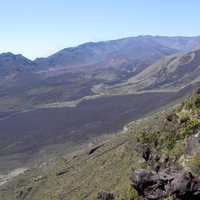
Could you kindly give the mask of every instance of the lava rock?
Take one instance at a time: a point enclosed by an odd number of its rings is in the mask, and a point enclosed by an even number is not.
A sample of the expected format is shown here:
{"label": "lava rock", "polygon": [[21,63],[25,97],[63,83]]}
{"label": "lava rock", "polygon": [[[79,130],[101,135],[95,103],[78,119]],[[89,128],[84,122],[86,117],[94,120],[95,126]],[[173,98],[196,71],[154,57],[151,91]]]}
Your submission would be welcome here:
{"label": "lava rock", "polygon": [[16,198],[21,200],[25,199],[32,190],[33,188],[30,186],[26,187],[25,187],[18,191],[17,192]]}
{"label": "lava rock", "polygon": [[146,146],[145,146],[143,151],[142,156],[146,162],[149,161],[151,155],[151,151],[150,147]]}
{"label": "lava rock", "polygon": [[195,177],[189,172],[170,172],[162,171],[158,173],[153,172],[155,171],[150,171],[142,169],[139,169],[134,172],[131,176],[132,187],[134,187],[142,198],[146,200],[160,200],[167,197],[172,196],[177,200],[195,200],[200,199],[200,177]]}
{"label": "lava rock", "polygon": [[33,181],[35,182],[39,182],[44,180],[47,179],[47,176],[38,176],[34,178]]}
{"label": "lava rock", "polygon": [[100,144],[102,145],[99,145],[90,149],[88,153],[88,155],[90,155],[94,153],[95,152],[105,144]]}
{"label": "lava rock", "polygon": [[112,193],[103,192],[99,192],[97,195],[97,200],[114,200],[115,199],[115,195]]}
{"label": "lava rock", "polygon": [[200,199],[200,178],[198,177],[195,178],[190,172],[184,172],[179,174],[178,174],[174,179],[171,184],[171,193],[175,195],[177,199],[184,200],[190,199],[195,200]]}
{"label": "lava rock", "polygon": [[189,136],[186,140],[186,147],[185,147],[187,154],[191,155],[195,155],[196,153],[200,152],[200,132],[197,133],[197,134]]}
{"label": "lava rock", "polygon": [[166,116],[167,121],[171,122],[179,120],[178,119],[178,115],[177,117],[176,113],[170,113],[170,114]]}
{"label": "lava rock", "polygon": [[64,169],[62,170],[57,172],[56,175],[56,176],[60,176],[66,174],[68,171],[68,169]]}
{"label": "lava rock", "polygon": [[200,94],[200,89],[199,87],[196,91],[196,94]]}

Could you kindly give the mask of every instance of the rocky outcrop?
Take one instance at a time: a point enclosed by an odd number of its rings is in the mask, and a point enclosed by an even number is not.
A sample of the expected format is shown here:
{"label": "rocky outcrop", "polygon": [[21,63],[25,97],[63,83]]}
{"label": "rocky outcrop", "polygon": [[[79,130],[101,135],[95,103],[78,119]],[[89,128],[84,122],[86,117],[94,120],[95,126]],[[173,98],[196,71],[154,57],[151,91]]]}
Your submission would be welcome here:
{"label": "rocky outcrop", "polygon": [[34,178],[33,179],[34,182],[39,182],[47,179],[47,176],[38,176]]}
{"label": "rocky outcrop", "polygon": [[199,152],[200,152],[200,132],[197,133],[197,134],[189,136],[186,140],[186,146],[185,150],[186,148],[186,153],[190,155],[194,155]]}
{"label": "rocky outcrop", "polygon": [[97,195],[97,200],[114,200],[115,199],[115,195],[112,193],[103,192],[99,192]]}
{"label": "rocky outcrop", "polygon": [[195,177],[189,172],[172,172],[162,171],[158,173],[151,171],[140,169],[141,170],[136,170],[131,176],[132,187],[137,190],[137,191],[141,197],[145,200],[160,200],[166,198],[170,196],[177,200],[196,200],[200,199],[200,177]]}
{"label": "rocky outcrop", "polygon": [[57,172],[56,171],[56,176],[60,176],[65,174],[70,170],[66,169],[63,169],[61,170]]}
{"label": "rocky outcrop", "polygon": [[33,189],[32,186],[29,186],[21,188],[18,192],[17,190],[16,199],[23,200],[27,197],[32,190]]}
{"label": "rocky outcrop", "polygon": [[171,113],[166,116],[166,120],[170,122],[173,122],[176,121],[174,122],[178,121],[178,115],[177,117],[176,113]]}
{"label": "rocky outcrop", "polygon": [[91,155],[95,152],[100,148],[105,145],[103,144],[96,146],[90,149],[88,153],[88,155]]}

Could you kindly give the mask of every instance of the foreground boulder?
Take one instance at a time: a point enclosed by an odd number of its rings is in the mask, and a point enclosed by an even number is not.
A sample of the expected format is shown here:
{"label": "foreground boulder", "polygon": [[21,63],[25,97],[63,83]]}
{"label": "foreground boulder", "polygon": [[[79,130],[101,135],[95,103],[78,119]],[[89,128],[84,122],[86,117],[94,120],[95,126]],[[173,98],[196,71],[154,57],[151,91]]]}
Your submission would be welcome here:
{"label": "foreground boulder", "polygon": [[200,177],[195,177],[189,172],[184,172],[182,173],[176,175],[176,176],[171,183],[170,193],[175,195],[178,198],[176,199],[185,200],[190,199],[195,200],[200,199]]}
{"label": "foreground boulder", "polygon": [[141,170],[137,170],[131,175],[132,186],[135,190],[136,189],[140,196],[145,200],[160,200],[166,198],[170,196],[174,197],[174,199],[179,200],[199,200],[200,198],[200,177],[195,177],[189,172],[170,172],[162,171],[158,173],[151,171],[140,169]]}

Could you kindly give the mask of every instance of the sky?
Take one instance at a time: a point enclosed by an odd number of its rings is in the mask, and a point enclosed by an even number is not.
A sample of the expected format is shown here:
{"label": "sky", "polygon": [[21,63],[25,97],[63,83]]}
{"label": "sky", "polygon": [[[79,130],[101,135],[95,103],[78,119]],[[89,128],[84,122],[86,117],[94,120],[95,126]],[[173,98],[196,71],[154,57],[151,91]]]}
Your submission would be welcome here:
{"label": "sky", "polygon": [[22,54],[31,59],[38,57],[44,57],[54,53],[59,50],[68,47],[78,45],[85,42],[108,40],[132,36],[143,35],[191,36],[200,35],[200,0],[0,0],[0,53],[5,52],[11,52],[17,54]]}

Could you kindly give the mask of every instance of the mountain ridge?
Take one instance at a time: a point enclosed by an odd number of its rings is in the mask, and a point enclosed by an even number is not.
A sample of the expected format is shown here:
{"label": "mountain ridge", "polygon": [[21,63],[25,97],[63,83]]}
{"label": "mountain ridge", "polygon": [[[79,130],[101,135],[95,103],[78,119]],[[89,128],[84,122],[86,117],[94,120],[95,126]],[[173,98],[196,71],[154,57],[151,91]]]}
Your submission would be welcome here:
{"label": "mountain ridge", "polygon": [[96,92],[110,93],[108,94],[131,93],[144,91],[157,90],[180,89],[188,85],[199,81],[200,69],[199,71],[200,61],[200,49],[194,50],[190,52],[184,53],[179,53],[164,57],[160,59],[151,65],[147,67],[142,71],[136,75],[131,77],[126,81],[122,83],[117,84],[113,86],[105,86],[101,88]]}
{"label": "mountain ridge", "polygon": [[[86,96],[90,96],[98,94],[105,94],[104,86],[110,90],[107,94],[115,94],[115,88],[122,88],[126,84],[124,91],[129,93],[133,90],[135,86],[132,82],[133,77],[137,77],[142,73],[144,74],[145,70],[155,64],[160,59],[166,56],[171,56],[175,57],[179,54],[187,54],[188,50],[192,51],[200,45],[200,37],[179,37],[145,36],[138,36],[96,43],[92,42],[87,43],[71,48],[66,48],[48,57],[41,60],[37,60],[32,61],[19,54],[5,53],[0,55],[0,74],[1,78],[0,85],[0,108],[4,111],[8,112],[24,109],[28,109],[45,104],[77,100]],[[7,104],[9,98],[12,104]],[[137,91],[141,86],[140,84]]]}
{"label": "mountain ridge", "polygon": [[[111,43],[122,42],[130,40],[144,39],[153,40],[158,40],[158,42],[164,46],[171,46],[172,45],[174,47],[170,47],[178,50],[183,49],[191,50],[191,48],[195,48],[195,45],[193,44],[196,41],[200,42],[200,36],[170,36],[144,35],[141,35],[137,36],[133,36],[122,38],[112,40],[108,40],[93,42],[89,42],[83,43],[79,45],[70,47],[67,47],[56,52],[46,57],[37,57],[34,59],[29,59],[24,56],[21,54],[15,54],[11,52],[4,52],[0,54],[0,55],[7,54],[13,55],[22,56],[29,60],[33,62],[38,60],[39,59],[45,59],[57,54],[58,54],[63,51],[70,50],[72,51],[77,48],[82,48],[86,47],[93,46],[101,45],[107,43]],[[186,48],[183,48],[184,45],[177,45],[177,43],[183,43],[181,42],[188,44],[185,46],[190,46]],[[176,41],[176,44],[170,44],[170,45],[167,43],[171,40]],[[162,40],[166,40],[165,42]],[[190,42],[187,42],[188,41]]]}
{"label": "mountain ridge", "polygon": [[[192,199],[191,196],[199,197],[199,184],[195,188],[190,186],[184,187],[184,181],[175,182],[175,191],[178,193],[173,193],[170,182],[180,180],[178,175],[182,177],[182,172],[189,171],[192,177],[199,177],[199,154],[200,150],[199,145],[199,137],[200,121],[199,112],[200,108],[199,99],[200,97],[199,90],[180,104],[173,106],[140,120],[129,123],[123,131],[112,136],[108,136],[89,144],[78,150],[71,152],[65,152],[54,159],[46,160],[42,162],[35,163],[27,170],[15,177],[9,179],[4,183],[0,189],[0,198],[7,200],[13,199],[34,200],[42,199],[46,200],[69,199],[75,200],[84,199],[92,200],[103,194],[114,194],[112,199],[120,200],[125,199],[140,199],[144,197],[149,200],[155,196],[159,199],[169,198],[174,200],[181,199]],[[155,176],[163,180],[157,185],[157,179],[149,179]],[[166,190],[164,186],[170,184],[170,190]],[[180,195],[189,198],[178,198]],[[195,179],[199,183],[199,179]],[[150,175],[146,177],[149,172]]]}
{"label": "mountain ridge", "polygon": [[[22,61],[26,60],[28,64],[33,65],[35,70],[37,70],[40,68],[44,68],[64,66],[69,67],[71,66],[78,67],[86,65],[95,64],[106,60],[119,58],[120,57],[133,60],[143,58],[144,56],[149,57],[154,57],[159,59],[159,54],[163,55],[176,53],[177,52],[190,51],[195,49],[200,48],[200,36],[162,36],[157,36],[145,35],[143,36],[137,36],[105,41],[95,42],[90,42],[84,43],[74,47],[70,47],[62,49],[51,55],[47,57],[39,58],[32,60],[29,59],[20,54],[14,54],[10,52],[0,54],[0,63],[2,58],[2,57],[15,58],[21,59]],[[2,63],[5,65],[8,63]],[[17,64],[20,65],[20,63]]]}

